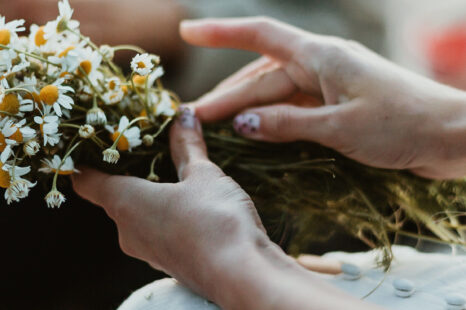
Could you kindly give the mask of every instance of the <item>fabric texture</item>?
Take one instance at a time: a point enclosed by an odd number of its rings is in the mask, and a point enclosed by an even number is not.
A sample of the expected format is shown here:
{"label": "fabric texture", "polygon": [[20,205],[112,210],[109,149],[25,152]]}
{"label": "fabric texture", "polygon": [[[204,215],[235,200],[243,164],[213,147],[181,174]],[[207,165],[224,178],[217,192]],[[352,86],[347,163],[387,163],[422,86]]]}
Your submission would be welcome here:
{"label": "fabric texture", "polygon": [[[358,266],[362,272],[361,278],[353,281],[345,280],[343,275],[329,276],[315,273],[318,276],[356,297],[362,298],[373,291],[365,300],[388,309],[399,310],[436,310],[447,309],[446,297],[452,294],[456,294],[466,298],[466,256],[435,253],[422,253],[410,247],[402,246],[394,246],[393,250],[396,257],[389,272],[385,273],[375,265],[376,257],[379,253],[375,251],[358,253],[333,252],[323,256]],[[163,279],[149,284],[132,294],[121,306],[118,310],[220,310],[216,306],[182,286],[172,279]],[[414,283],[415,291],[411,297],[403,298],[397,296],[393,287],[393,282],[397,279],[405,279]]]}

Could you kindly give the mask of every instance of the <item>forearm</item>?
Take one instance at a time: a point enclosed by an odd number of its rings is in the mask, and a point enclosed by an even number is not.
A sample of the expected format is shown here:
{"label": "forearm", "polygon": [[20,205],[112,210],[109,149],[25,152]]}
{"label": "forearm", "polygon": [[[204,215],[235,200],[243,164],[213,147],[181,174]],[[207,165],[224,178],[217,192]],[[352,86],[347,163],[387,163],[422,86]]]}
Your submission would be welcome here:
{"label": "forearm", "polygon": [[317,309],[322,310],[329,309],[356,309],[360,310],[381,309],[375,306],[365,303],[340,291],[300,266],[273,244],[263,246],[253,246],[241,251],[232,251],[224,261],[226,266],[216,273],[218,278],[215,287],[212,291],[212,298],[224,309],[252,309],[256,310],[267,309]]}

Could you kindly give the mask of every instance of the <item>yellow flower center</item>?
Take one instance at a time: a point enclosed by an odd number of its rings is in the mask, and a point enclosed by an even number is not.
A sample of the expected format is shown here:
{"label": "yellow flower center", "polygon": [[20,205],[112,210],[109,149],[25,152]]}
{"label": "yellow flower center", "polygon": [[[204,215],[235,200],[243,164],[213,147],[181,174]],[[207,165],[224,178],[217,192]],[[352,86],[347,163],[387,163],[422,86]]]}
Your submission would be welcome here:
{"label": "yellow flower center", "polygon": [[3,151],[6,147],[7,145],[5,140],[5,136],[0,132],[0,152],[4,152]]}
{"label": "yellow flower center", "polygon": [[[7,29],[1,29],[0,32],[0,44],[4,45],[8,45],[10,43],[11,35],[10,31]],[[1,47],[0,50],[2,49]]]}
{"label": "yellow flower center", "polygon": [[92,65],[91,61],[87,60],[85,60],[81,62],[79,67],[77,71],[77,73],[79,76],[83,76],[82,71],[83,71],[88,75],[89,75],[92,69]]}
{"label": "yellow flower center", "polygon": [[23,140],[23,136],[20,130],[18,129],[17,129],[14,134],[13,134],[8,138],[11,139],[17,141],[15,142],[21,143]]}
{"label": "yellow flower center", "polygon": [[144,62],[141,61],[137,63],[137,65],[139,69],[143,69],[147,67],[146,66]]}
{"label": "yellow flower center", "polygon": [[136,86],[140,86],[145,84],[146,78],[146,76],[137,75],[137,74],[133,76],[133,81]]}
{"label": "yellow flower center", "polygon": [[113,80],[112,79],[109,83],[109,88],[110,90],[114,90],[116,87],[116,82]]}
{"label": "yellow flower center", "polygon": [[[144,120],[144,119],[139,121],[139,126],[142,128],[148,127],[150,124],[148,120]],[[139,116],[142,117],[146,117],[147,115],[147,114],[145,109],[143,109],[140,114]]]}
{"label": "yellow flower center", "polygon": [[8,171],[5,171],[1,168],[3,168],[3,165],[0,161],[0,187],[3,188],[8,188],[10,184],[10,176]]}
{"label": "yellow flower center", "polygon": [[[117,144],[117,146],[118,150],[122,151],[126,151],[129,150],[129,143],[127,139],[124,135],[121,135],[121,136]],[[119,132],[115,132],[111,135],[111,139],[115,142],[118,137],[120,134]]]}
{"label": "yellow flower center", "polygon": [[62,58],[67,56],[68,52],[75,49],[75,47],[74,46],[70,46],[67,48],[58,55],[59,58]]}
{"label": "yellow flower center", "polygon": [[58,100],[59,96],[59,91],[57,86],[53,85],[48,85],[41,89],[41,90],[39,95],[42,102],[46,103],[48,105],[53,105]]}
{"label": "yellow flower center", "polygon": [[18,99],[16,95],[14,94],[7,94],[4,98],[0,104],[0,111],[9,112],[7,113],[15,114],[19,113],[19,108],[20,104]]}
{"label": "yellow flower center", "polygon": [[44,37],[45,32],[44,31],[44,26],[41,26],[37,31],[34,38],[35,44],[36,46],[40,46],[44,45],[47,41]]}
{"label": "yellow flower center", "polygon": [[[60,175],[70,175],[74,173],[74,171],[72,170],[61,170],[57,173]],[[52,168],[53,169],[51,169],[53,173],[56,173],[57,170]]]}
{"label": "yellow flower center", "polygon": [[123,92],[125,95],[128,94],[128,87],[126,85],[122,85],[121,88]]}

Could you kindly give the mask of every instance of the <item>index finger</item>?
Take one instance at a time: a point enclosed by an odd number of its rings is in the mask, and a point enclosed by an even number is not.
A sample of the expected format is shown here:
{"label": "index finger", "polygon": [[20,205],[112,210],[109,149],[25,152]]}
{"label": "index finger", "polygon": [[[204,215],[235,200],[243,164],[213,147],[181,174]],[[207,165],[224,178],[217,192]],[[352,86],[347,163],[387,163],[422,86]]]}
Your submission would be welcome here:
{"label": "index finger", "polygon": [[151,201],[156,196],[158,201],[162,205],[170,193],[170,184],[159,184],[135,177],[112,175],[90,168],[82,167],[80,174],[74,174],[72,177],[73,187],[76,193],[83,198],[91,202],[104,208],[108,215],[115,220],[121,212],[122,208],[127,209],[132,208],[136,211],[143,201]]}
{"label": "index finger", "polygon": [[247,18],[206,19],[183,21],[180,26],[180,32],[183,39],[189,43],[194,45],[219,48],[232,48],[246,50],[255,52],[285,61],[289,60],[295,51],[298,40],[306,32],[294,27],[268,18],[260,17],[252,17]]}

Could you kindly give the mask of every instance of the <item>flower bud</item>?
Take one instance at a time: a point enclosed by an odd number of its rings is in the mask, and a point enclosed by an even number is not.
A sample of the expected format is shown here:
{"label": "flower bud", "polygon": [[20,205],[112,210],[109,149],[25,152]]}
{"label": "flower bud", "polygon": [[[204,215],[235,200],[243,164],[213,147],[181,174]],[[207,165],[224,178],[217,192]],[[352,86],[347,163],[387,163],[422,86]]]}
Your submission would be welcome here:
{"label": "flower bud", "polygon": [[80,126],[79,130],[79,134],[81,138],[87,139],[92,137],[95,133],[95,131],[94,127],[88,124],[86,124],[81,126]]}
{"label": "flower bud", "polygon": [[114,58],[114,50],[111,46],[107,45],[101,45],[99,49],[100,52],[106,59],[111,60]]}
{"label": "flower bud", "polygon": [[118,161],[120,157],[120,155],[118,151],[114,149],[110,148],[109,148],[103,151],[103,159],[104,161],[112,164],[116,164]]}
{"label": "flower bud", "polygon": [[145,146],[149,146],[148,147],[153,145],[154,141],[154,139],[152,135],[149,135],[147,134],[143,136],[143,142]]}
{"label": "flower bud", "polygon": [[60,207],[62,203],[64,203],[66,199],[65,198],[63,194],[57,190],[52,190],[46,195],[45,199],[48,207],[51,208],[55,208],[55,207],[59,208]]}
{"label": "flower bud", "polygon": [[105,114],[103,110],[97,107],[94,107],[87,112],[86,117],[86,121],[88,124],[96,126],[97,125],[104,125],[107,123],[107,119]]}
{"label": "flower bud", "polygon": [[40,148],[40,144],[35,140],[28,140],[23,146],[23,150],[26,155],[30,157],[33,156],[39,152]]}

